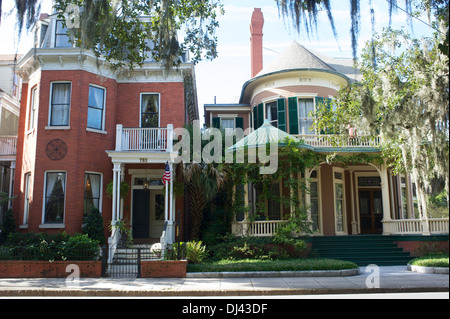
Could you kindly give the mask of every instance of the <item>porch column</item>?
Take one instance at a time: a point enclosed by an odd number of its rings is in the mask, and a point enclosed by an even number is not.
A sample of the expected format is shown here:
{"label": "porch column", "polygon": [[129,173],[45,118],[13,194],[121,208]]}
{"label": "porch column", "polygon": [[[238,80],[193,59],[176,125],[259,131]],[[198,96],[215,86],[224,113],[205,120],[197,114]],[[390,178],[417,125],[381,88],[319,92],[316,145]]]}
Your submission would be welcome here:
{"label": "porch column", "polygon": [[354,192],[353,173],[353,169],[349,169],[350,181],[350,191],[351,207],[352,223],[351,221],[352,229],[352,234],[357,234],[358,232],[358,224],[356,220],[356,215],[354,202]]}
{"label": "porch column", "polygon": [[[387,169],[386,160],[384,160],[384,164],[382,165],[381,166],[381,186],[382,194],[383,216],[383,222],[388,222],[392,221],[391,215],[390,204],[389,192],[388,173]],[[383,234],[388,236],[391,232],[386,231],[386,227],[384,223],[383,224]]]}
{"label": "porch column", "polygon": [[115,225],[115,222],[119,219],[120,203],[120,195],[121,173],[121,164],[119,163],[113,163],[114,167],[113,168],[113,193],[112,214],[112,224]]}
{"label": "porch column", "polygon": [[174,223],[175,219],[174,213],[175,215],[174,203],[173,188],[174,174],[173,167],[173,163],[169,162],[170,172],[170,189],[169,193],[170,199],[170,209],[168,223],[168,231],[169,229],[168,238],[168,244],[173,244],[174,240]]}
{"label": "porch column", "polygon": [[[310,185],[309,180],[311,172],[311,169],[307,168],[305,170],[305,188],[306,190],[310,190]],[[310,195],[309,191],[306,191],[305,194],[305,207],[309,207],[310,203],[311,205]],[[307,219],[311,224],[312,226],[311,210],[309,209],[307,209]]]}
{"label": "porch column", "polygon": [[9,191],[9,198],[11,198],[8,202],[8,209],[11,209],[12,207],[12,198],[14,194],[12,193],[14,192],[13,187],[15,172],[16,161],[11,161],[10,172]]}

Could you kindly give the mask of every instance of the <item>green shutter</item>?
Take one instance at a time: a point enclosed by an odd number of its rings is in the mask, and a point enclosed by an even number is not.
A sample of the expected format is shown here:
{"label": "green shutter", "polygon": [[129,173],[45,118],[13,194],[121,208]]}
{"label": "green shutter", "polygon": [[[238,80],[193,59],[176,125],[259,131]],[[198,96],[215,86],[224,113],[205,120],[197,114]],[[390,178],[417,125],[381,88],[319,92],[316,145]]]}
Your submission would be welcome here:
{"label": "green shutter", "polygon": [[285,103],[285,99],[283,98],[281,98],[277,100],[277,107],[278,125],[278,129],[282,130],[286,132],[286,116]]}
{"label": "green shutter", "polygon": [[243,131],[244,127],[244,119],[241,117],[236,117],[235,121],[236,125],[236,128],[241,128]]}
{"label": "green shutter", "polygon": [[218,117],[213,117],[212,120],[212,127],[219,128],[220,128],[220,118]]}
{"label": "green shutter", "polygon": [[257,128],[261,127],[264,123],[264,104],[262,103],[258,105],[258,123]]}
{"label": "green shutter", "polygon": [[255,105],[253,108],[253,129],[256,130],[257,128],[257,108]]}
{"label": "green shutter", "polygon": [[297,104],[298,98],[296,97],[290,97],[289,99],[288,97],[288,102],[289,122],[289,134],[299,134],[298,112],[298,102]]}

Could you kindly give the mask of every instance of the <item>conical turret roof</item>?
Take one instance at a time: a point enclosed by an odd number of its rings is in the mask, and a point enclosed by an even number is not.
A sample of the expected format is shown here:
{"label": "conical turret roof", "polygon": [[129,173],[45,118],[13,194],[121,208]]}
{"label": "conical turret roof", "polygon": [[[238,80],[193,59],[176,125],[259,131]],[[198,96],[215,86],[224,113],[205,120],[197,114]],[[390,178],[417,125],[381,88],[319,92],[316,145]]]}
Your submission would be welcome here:
{"label": "conical turret roof", "polygon": [[248,147],[249,148],[255,148],[261,146],[265,146],[269,143],[276,143],[280,145],[285,141],[286,137],[298,141],[298,139],[291,135],[275,127],[270,124],[269,120],[266,119],[261,127],[251,133],[226,150],[226,152],[231,152],[240,149]]}
{"label": "conical turret roof", "polygon": [[266,67],[265,67],[255,76],[257,77],[268,74],[282,71],[298,69],[311,69],[332,71],[336,72],[336,70],[303,46],[298,43],[294,41]]}

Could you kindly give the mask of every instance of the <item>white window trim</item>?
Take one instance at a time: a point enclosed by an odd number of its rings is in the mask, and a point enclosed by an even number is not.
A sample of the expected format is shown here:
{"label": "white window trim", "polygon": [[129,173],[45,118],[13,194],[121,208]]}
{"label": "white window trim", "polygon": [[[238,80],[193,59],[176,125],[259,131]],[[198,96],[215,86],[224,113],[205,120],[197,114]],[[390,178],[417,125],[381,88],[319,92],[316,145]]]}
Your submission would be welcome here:
{"label": "white window trim", "polygon": [[[72,82],[70,81],[52,81],[50,84],[50,94],[49,98],[48,117],[48,125],[44,128],[47,130],[69,130],[70,128],[71,113],[72,99],[72,92],[73,94],[72,86]],[[69,117],[68,121],[69,125],[65,126],[61,126],[51,125],[52,106],[52,102],[53,84],[57,84],[59,83],[70,83],[70,94],[69,113]]]}
{"label": "white window trim", "polygon": [[158,127],[161,127],[161,115],[162,111],[161,102],[161,93],[157,92],[142,92],[140,93],[139,110],[139,127],[142,128],[142,96],[145,95],[149,94],[158,95],[159,110],[158,111]]}
{"label": "white window trim", "polygon": [[[26,135],[30,134],[34,132],[36,128],[36,124],[38,111],[36,104],[39,99],[38,92],[38,85],[36,85],[31,88],[29,97],[27,114],[26,119]],[[32,123],[30,123],[30,119],[31,113],[33,107],[34,107],[34,111],[33,116]]]}
{"label": "white window trim", "polygon": [[[335,234],[338,235],[347,235],[347,224],[346,207],[346,203],[345,180],[345,170],[342,168],[337,167],[333,167],[332,171],[333,183],[333,200],[334,214],[335,230]],[[342,184],[342,218],[343,228],[342,232],[337,230],[336,207],[336,186],[335,188],[336,183]],[[341,173],[342,175],[342,180],[339,180],[335,178],[335,172]]]}
{"label": "white window trim", "polygon": [[300,122],[299,122],[302,118],[303,120],[307,119],[312,119],[314,122],[315,118],[313,117],[309,117],[308,115],[305,119],[305,117],[300,117],[300,105],[299,100],[301,100],[312,99],[313,103],[313,111],[315,114],[316,110],[316,100],[315,98],[319,95],[317,94],[308,93],[305,93],[301,94],[296,94],[295,97],[297,97],[297,104],[298,120],[299,130],[299,134],[302,135],[304,134],[309,135],[316,135],[317,133],[315,130],[306,132],[300,131]]}
{"label": "white window trim", "polygon": [[[267,112],[267,104],[273,103],[277,103],[278,100],[278,96],[277,98],[267,99],[263,101],[263,106],[264,104],[263,110],[264,116],[264,120],[268,119]],[[278,116],[277,118],[277,126],[278,124]],[[269,122],[272,123],[272,122],[273,121]],[[278,108],[278,103],[277,106]]]}
{"label": "white window trim", "polygon": [[[307,189],[309,190],[310,182],[317,182],[318,202],[318,231],[312,235],[323,235],[323,219],[322,208],[321,175],[321,168],[322,167],[318,166],[310,169],[306,169],[305,174],[305,181]],[[311,210],[310,212],[311,198],[308,190],[305,195],[306,206],[308,210],[308,218],[311,218]],[[311,174],[315,169],[317,173],[317,177],[311,178]],[[299,193],[301,193],[301,189],[299,187]]]}
{"label": "white window trim", "polygon": [[[67,185],[68,175],[66,170],[48,170],[44,172],[44,180],[42,208],[41,225],[39,225],[39,228],[65,228],[65,209],[67,193]],[[46,197],[47,177],[47,173],[65,173],[65,181],[64,202],[64,206],[63,219],[62,223],[45,223],[45,213]]]}
{"label": "white window trim", "polygon": [[29,200],[30,196],[31,184],[31,172],[27,172],[24,176],[24,184],[25,182],[24,189],[24,194],[25,194],[24,198],[24,202],[23,221],[22,228],[24,228],[28,226],[29,214],[29,206],[30,202]]}
{"label": "white window trim", "polygon": [[[102,117],[102,127],[101,129],[89,128],[86,122],[86,131],[95,132],[93,133],[107,134],[106,127],[106,104],[107,98],[106,100],[107,94],[107,90],[106,88],[99,85],[93,84],[94,83],[89,83],[89,86],[96,87],[104,90],[103,108]],[[88,96],[88,111],[89,109],[89,94]]]}
{"label": "white window trim", "polygon": [[[98,209],[100,212],[102,216],[102,209],[103,191],[103,173],[94,171],[85,171],[83,175],[90,174],[100,175],[100,191],[99,196],[100,194],[99,201],[99,207]],[[85,191],[85,189],[84,188],[83,191],[83,195]],[[84,198],[83,196],[83,200],[84,202]],[[84,181],[83,182],[84,184]]]}

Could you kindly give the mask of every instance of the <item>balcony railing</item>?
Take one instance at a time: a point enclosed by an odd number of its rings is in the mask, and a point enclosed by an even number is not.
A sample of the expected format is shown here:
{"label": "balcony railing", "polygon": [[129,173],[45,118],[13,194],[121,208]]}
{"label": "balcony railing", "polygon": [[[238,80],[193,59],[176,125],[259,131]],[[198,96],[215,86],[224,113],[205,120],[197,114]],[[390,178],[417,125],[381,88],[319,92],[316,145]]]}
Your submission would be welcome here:
{"label": "balcony railing", "polygon": [[120,123],[116,127],[116,151],[136,151],[159,152],[171,152],[173,148],[173,125],[169,124],[166,128],[124,128]]}
{"label": "balcony railing", "polygon": [[17,136],[0,136],[0,155],[16,155],[17,149]]}
{"label": "balcony railing", "polygon": [[299,135],[293,135],[300,140],[303,140],[305,144],[312,146],[316,148],[327,147],[332,147],[355,148],[376,148],[380,147],[380,137],[361,136],[351,137],[342,137],[338,135],[314,135],[303,134]]}

